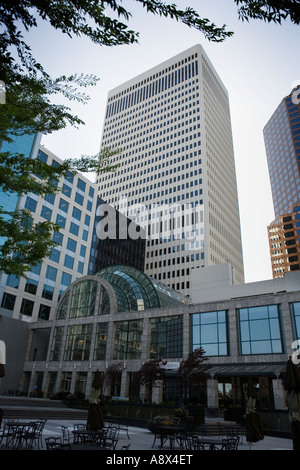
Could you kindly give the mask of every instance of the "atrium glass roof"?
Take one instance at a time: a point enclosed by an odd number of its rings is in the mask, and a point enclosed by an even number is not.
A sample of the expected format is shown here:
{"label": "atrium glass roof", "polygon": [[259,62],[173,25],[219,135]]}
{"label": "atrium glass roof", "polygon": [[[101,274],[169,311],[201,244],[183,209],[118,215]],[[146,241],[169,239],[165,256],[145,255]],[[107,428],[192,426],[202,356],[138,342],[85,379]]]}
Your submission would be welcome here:
{"label": "atrium glass roof", "polygon": [[116,293],[118,304],[118,311],[121,312],[169,307],[181,304],[191,304],[190,299],[180,293],[161,283],[155,280],[136,268],[126,265],[115,265],[103,269],[99,272],[96,275],[108,281]]}

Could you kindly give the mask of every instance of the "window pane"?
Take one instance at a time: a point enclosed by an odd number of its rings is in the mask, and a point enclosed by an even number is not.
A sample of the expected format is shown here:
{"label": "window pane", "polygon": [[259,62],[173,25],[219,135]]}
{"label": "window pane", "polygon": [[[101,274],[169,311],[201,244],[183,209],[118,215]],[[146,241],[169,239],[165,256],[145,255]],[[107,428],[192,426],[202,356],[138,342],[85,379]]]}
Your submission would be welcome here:
{"label": "window pane", "polygon": [[241,342],[240,346],[242,354],[263,354],[282,353],[283,351],[281,336],[280,320],[279,316],[280,310],[278,305],[272,305],[270,306],[262,306],[243,309],[239,310],[239,320],[240,336]]}
{"label": "window pane", "polygon": [[214,356],[221,355],[228,354],[227,339],[227,318],[226,311],[214,311],[210,312],[198,313],[192,315],[192,346],[193,350],[201,346],[205,350],[207,355]]}

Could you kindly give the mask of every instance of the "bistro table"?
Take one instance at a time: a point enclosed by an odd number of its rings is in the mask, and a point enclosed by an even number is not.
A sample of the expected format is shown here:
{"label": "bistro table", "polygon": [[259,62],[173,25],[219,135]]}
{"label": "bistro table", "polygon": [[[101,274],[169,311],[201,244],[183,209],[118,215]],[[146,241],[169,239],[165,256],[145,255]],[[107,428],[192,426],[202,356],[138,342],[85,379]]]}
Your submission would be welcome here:
{"label": "bistro table", "polygon": [[33,441],[35,437],[36,425],[34,421],[28,422],[9,422],[9,421],[5,423],[4,434],[5,442],[4,447],[9,448],[18,448],[23,447],[24,442],[26,448],[32,448]]}
{"label": "bistro table", "polygon": [[174,447],[175,442],[183,431],[184,431],[184,428],[179,426],[165,426],[163,425],[159,427],[160,443],[161,441],[160,447],[161,449],[169,438],[170,445],[170,448],[173,449]]}
{"label": "bistro table", "polygon": [[197,445],[199,446],[199,450],[219,450],[222,446],[222,440],[218,438],[203,438],[197,437],[196,440]]}
{"label": "bistro table", "polygon": [[78,445],[99,446],[104,446],[105,442],[105,438],[107,433],[107,429],[95,430],[90,430],[86,429],[84,430],[80,430],[76,429],[78,430],[73,430],[72,432],[74,436],[74,445]]}

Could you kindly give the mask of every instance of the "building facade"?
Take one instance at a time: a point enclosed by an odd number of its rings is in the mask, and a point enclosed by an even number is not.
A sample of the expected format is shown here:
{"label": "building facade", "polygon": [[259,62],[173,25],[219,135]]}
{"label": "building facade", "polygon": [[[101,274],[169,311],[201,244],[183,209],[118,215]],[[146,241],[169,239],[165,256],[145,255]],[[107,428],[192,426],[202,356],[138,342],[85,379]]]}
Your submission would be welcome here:
{"label": "building facade", "polygon": [[111,158],[111,164],[118,164],[116,171],[99,175],[98,193],[103,200],[115,207],[145,229],[147,238],[145,272],[152,277],[189,296],[191,288],[190,278],[193,268],[228,262],[235,266],[238,282],[243,282],[243,264],[235,167],[228,93],[201,45],[197,45],[110,91],[108,95],[101,147],[120,151]]}
{"label": "building facade", "polygon": [[268,226],[268,234],[273,277],[280,277],[286,272],[300,269],[299,259],[300,233],[299,215],[300,195],[300,101],[298,97],[300,92],[300,86],[297,86],[289,95],[284,98],[268,122],[263,131],[270,178],[275,217],[274,221]]}
{"label": "building facade", "polygon": [[[294,357],[298,347],[300,336],[300,272],[288,273],[284,278],[241,285],[223,284],[223,290],[218,292],[217,285],[203,286],[203,301],[192,304],[188,299],[151,279],[145,274],[135,268],[117,266],[103,270],[98,276],[87,276],[73,283],[61,298],[53,322],[28,323],[30,334],[21,383],[22,390],[28,393],[36,386],[47,396],[62,391],[84,393],[87,398],[90,394],[94,374],[97,369],[104,375],[110,364],[121,363],[122,367],[113,389],[107,387],[103,393],[108,396],[132,396],[132,388],[135,375],[145,361],[158,358],[170,365],[170,373],[161,387],[153,389],[151,399],[157,402],[178,399],[178,390],[175,385],[176,371],[181,360],[193,350],[202,346],[211,366],[208,370],[206,394],[201,403],[211,406],[219,406],[226,401],[235,404],[245,405],[245,390],[249,377],[255,378],[259,386],[258,407],[284,410],[283,393],[280,375],[285,369],[288,356]],[[200,401],[195,388],[190,400]],[[48,348],[45,352],[45,337],[48,337]],[[141,399],[145,398],[141,390]]]}
{"label": "building facade", "polygon": [[[57,242],[57,246],[53,249],[50,257],[37,266],[32,267],[32,271],[27,274],[27,278],[2,273],[0,280],[0,308],[1,314],[25,321],[42,321],[51,319],[54,315],[55,308],[59,299],[67,287],[78,278],[88,274],[89,262],[96,208],[95,185],[79,173],[74,174],[69,172],[57,185],[62,189],[56,194],[49,194],[44,197],[31,193],[17,198],[15,202],[19,209],[25,208],[31,210],[34,222],[46,220],[59,224],[60,232],[53,232],[53,239]],[[40,145],[30,152],[30,158],[38,158],[50,165],[59,165],[62,161],[50,151]]]}
{"label": "building facade", "polygon": [[275,217],[282,216],[290,211],[290,207],[296,204],[300,201],[300,105],[297,93],[300,89],[300,86],[283,99],[278,107],[273,114],[263,130],[272,194]]}
{"label": "building facade", "polygon": [[281,277],[287,272],[298,270],[300,270],[300,204],[291,207],[288,213],[280,216],[270,225],[268,227],[268,233],[273,276],[274,278]]}
{"label": "building facade", "polygon": [[[144,271],[146,241],[143,229],[136,224],[124,215],[106,203],[98,197],[97,204],[91,250],[89,269],[89,274],[94,274],[106,267],[119,264],[132,266]],[[136,235],[129,236],[130,233]]]}

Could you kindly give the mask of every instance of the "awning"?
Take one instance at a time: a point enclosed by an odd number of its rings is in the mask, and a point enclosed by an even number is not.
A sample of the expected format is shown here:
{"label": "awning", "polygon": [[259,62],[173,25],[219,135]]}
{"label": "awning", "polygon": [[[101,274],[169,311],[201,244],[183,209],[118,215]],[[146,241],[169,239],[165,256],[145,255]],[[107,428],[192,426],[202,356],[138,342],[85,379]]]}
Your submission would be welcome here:
{"label": "awning", "polygon": [[263,363],[233,364],[223,364],[213,365],[207,370],[206,374],[210,376],[218,377],[227,376],[272,376],[276,377],[286,370],[286,362],[284,363]]}

